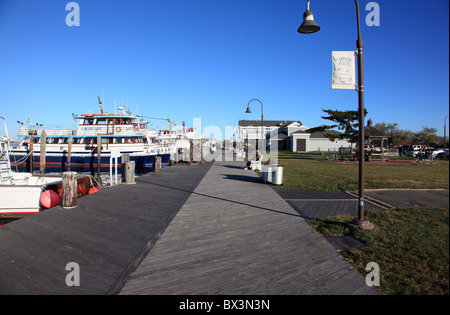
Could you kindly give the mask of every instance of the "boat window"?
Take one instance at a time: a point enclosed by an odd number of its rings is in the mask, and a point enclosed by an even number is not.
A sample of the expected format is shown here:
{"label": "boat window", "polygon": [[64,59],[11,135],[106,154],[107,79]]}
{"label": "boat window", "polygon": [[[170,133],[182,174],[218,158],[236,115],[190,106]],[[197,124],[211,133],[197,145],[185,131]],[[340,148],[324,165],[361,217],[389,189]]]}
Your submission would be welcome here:
{"label": "boat window", "polygon": [[107,119],[107,124],[113,124],[114,120],[112,119]]}
{"label": "boat window", "polygon": [[53,138],[51,143],[54,144],[58,144],[59,140],[59,138]]}
{"label": "boat window", "polygon": [[116,143],[123,143],[123,138],[116,138]]}
{"label": "boat window", "polygon": [[81,138],[73,138],[73,142],[74,144],[78,144],[81,143]]}
{"label": "boat window", "polygon": [[106,120],[104,119],[97,119],[97,125],[105,125],[106,124]]}
{"label": "boat window", "polygon": [[84,119],[84,125],[93,125],[94,123],[94,119]]}
{"label": "boat window", "polygon": [[148,143],[147,138],[143,138],[142,141],[143,139],[143,143]]}
{"label": "boat window", "polygon": [[108,142],[108,138],[102,138],[101,141],[102,144],[107,144]]}

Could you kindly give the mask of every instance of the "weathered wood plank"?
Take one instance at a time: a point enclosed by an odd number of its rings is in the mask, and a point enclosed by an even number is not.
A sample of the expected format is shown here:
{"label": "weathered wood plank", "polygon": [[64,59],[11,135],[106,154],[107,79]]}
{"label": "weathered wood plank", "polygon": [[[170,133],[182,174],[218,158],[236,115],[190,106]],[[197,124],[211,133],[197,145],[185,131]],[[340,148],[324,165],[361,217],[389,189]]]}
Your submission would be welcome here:
{"label": "weathered wood plank", "polygon": [[[209,169],[211,165],[187,167],[180,166],[164,169],[156,176],[149,174],[136,178],[136,185],[123,185],[112,187],[79,199],[77,207],[72,209],[53,208],[0,227],[0,285],[0,294],[110,294],[119,292],[129,276],[137,267],[157,241],[167,226]],[[64,281],[68,272],[65,268],[68,262],[77,262],[80,267],[81,287],[68,287]]]}
{"label": "weathered wood plank", "polygon": [[[356,290],[358,283],[364,280],[334,249],[328,242],[314,231],[270,186],[262,184],[253,172],[246,172],[236,167],[227,167],[234,164],[216,162],[194,192],[186,202],[159,241],[142,263],[122,290],[120,294],[289,294],[299,292],[311,292],[326,286],[326,292],[341,289],[339,279],[349,280],[355,283],[346,293]],[[332,203],[313,200],[300,202],[301,209],[309,215],[329,213]]]}

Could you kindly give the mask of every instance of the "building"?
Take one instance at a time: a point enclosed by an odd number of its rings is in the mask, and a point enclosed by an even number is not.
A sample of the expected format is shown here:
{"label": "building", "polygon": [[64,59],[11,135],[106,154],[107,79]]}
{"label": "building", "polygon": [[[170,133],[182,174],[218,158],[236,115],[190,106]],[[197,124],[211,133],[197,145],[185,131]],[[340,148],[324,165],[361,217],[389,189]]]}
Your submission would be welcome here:
{"label": "building", "polygon": [[247,145],[251,146],[256,143],[260,143],[261,139],[264,139],[264,143],[266,147],[271,148],[269,147],[275,145],[280,149],[289,150],[290,146],[290,142],[289,135],[296,131],[309,129],[306,127],[299,121],[264,120],[263,125],[263,133],[262,131],[261,120],[239,120],[238,129],[239,138]]}
{"label": "building", "polygon": [[[291,151],[296,152],[326,151],[337,152],[340,147],[348,147],[353,148],[352,144],[349,139],[339,139],[341,133],[333,130],[328,130],[324,132],[319,132],[309,133],[305,131],[298,131],[291,134],[291,142],[292,144]],[[332,139],[326,136],[330,134],[337,137]]]}
{"label": "building", "polygon": [[[338,151],[340,147],[353,147],[349,139],[339,139],[341,133],[331,130],[322,133],[318,132],[312,133],[308,132],[309,128],[305,126],[299,121],[264,120],[263,133],[261,133],[261,120],[240,120],[238,126],[238,130],[241,141],[245,144],[251,146],[257,142],[260,143],[261,139],[264,139],[264,143],[267,148],[276,148],[279,150],[288,150],[294,152],[327,151]],[[325,135],[328,134],[336,135],[336,139],[332,140]]]}

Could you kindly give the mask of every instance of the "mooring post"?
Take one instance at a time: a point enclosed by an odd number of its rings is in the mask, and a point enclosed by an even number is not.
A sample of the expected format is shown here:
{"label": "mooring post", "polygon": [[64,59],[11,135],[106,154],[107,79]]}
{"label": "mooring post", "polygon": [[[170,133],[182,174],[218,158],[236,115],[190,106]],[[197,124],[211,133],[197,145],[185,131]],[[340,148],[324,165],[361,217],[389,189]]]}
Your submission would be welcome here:
{"label": "mooring post", "polygon": [[124,179],[125,177],[124,183],[127,184],[135,184],[135,180],[134,176],[135,172],[135,161],[127,161],[126,163],[125,161],[125,166]]}
{"label": "mooring post", "polygon": [[71,158],[71,154],[73,141],[73,137],[71,135],[68,140],[68,147],[67,164],[66,162],[67,167],[67,171],[70,171]]}
{"label": "mooring post", "polygon": [[156,156],[155,158],[154,165],[154,172],[156,173],[160,173],[161,167],[161,158],[160,156]]}
{"label": "mooring post", "polygon": [[70,172],[63,172],[62,189],[62,207],[68,209],[75,208],[77,205],[77,174],[76,172],[72,172],[68,171]]}
{"label": "mooring post", "polygon": [[97,181],[100,185],[101,183],[101,143],[102,145],[101,135],[99,134],[97,134]]}
{"label": "mooring post", "polygon": [[33,145],[34,143],[34,137],[32,136],[30,136],[29,141],[29,155],[28,160],[27,158],[29,164],[28,165],[28,171],[32,174],[33,174],[34,166],[33,167],[34,159],[34,149]]}
{"label": "mooring post", "polygon": [[41,133],[40,142],[40,174],[44,174],[45,173],[46,163],[46,132],[44,129]]}

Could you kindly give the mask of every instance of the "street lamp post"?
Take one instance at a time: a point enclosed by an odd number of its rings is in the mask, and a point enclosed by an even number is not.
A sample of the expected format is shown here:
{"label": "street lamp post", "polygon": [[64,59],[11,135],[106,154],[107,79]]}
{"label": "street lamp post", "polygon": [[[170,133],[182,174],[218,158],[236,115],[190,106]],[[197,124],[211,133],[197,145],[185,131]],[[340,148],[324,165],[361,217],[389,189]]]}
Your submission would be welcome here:
{"label": "street lamp post", "polygon": [[[245,113],[251,113],[250,107],[249,106],[252,101],[258,101],[261,105],[261,149],[265,150],[263,149],[265,148],[264,141],[264,130],[263,113],[263,103],[258,99],[253,99],[248,102],[247,109]],[[248,144],[247,145],[248,147]]]}
{"label": "street lamp post", "polygon": [[[363,42],[361,38],[360,20],[359,5],[358,0],[355,0],[357,15],[357,28],[358,38],[356,42],[357,47],[358,77],[358,86],[357,90],[358,94],[359,129],[359,137],[358,141],[359,151],[358,158],[359,156],[359,191],[358,214],[358,218],[356,218],[352,221],[352,225],[364,228],[369,228],[374,227],[364,215],[364,138],[364,92],[363,69]],[[310,6],[310,0],[307,0],[307,9],[303,16],[304,20],[297,32],[304,34],[309,34],[314,33],[320,30],[320,28],[314,20],[313,13],[309,10]]]}
{"label": "street lamp post", "polygon": [[445,115],[444,122],[444,157],[446,157],[446,120],[449,116],[448,114],[446,117]]}

